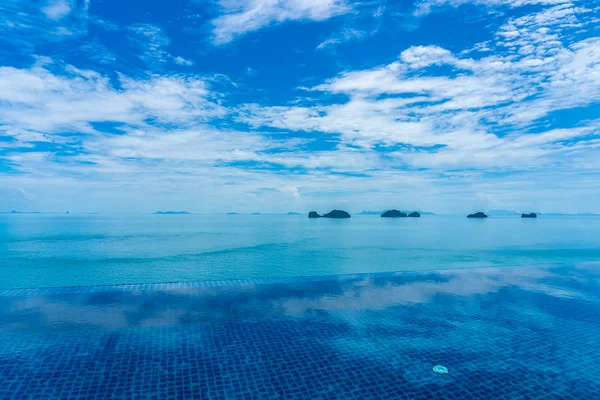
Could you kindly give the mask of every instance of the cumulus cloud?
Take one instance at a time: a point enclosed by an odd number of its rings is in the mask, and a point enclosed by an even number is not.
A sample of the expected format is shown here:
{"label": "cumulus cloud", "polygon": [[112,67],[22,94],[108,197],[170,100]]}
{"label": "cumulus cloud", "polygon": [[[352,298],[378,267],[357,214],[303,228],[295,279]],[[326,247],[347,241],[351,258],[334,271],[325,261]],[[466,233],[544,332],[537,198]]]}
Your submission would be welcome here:
{"label": "cumulus cloud", "polygon": [[295,198],[298,199],[301,197],[297,187],[293,186],[284,186],[279,189],[280,192],[284,193],[289,194]]}
{"label": "cumulus cloud", "polygon": [[[12,139],[0,141],[5,149],[34,147],[44,142],[48,151],[6,152],[0,158],[20,175],[9,175],[5,181],[7,188],[30,190],[33,186],[49,207],[56,206],[56,194],[51,195],[54,187],[64,188],[60,196],[73,196],[85,186],[87,194],[98,199],[112,197],[105,205],[109,208],[118,197],[125,204],[134,204],[140,192],[153,193],[153,198],[159,198],[169,191],[176,193],[185,190],[200,196],[199,190],[212,190],[216,196],[239,197],[246,193],[271,188],[285,197],[272,200],[283,206],[300,198],[300,183],[292,177],[277,176],[277,168],[257,172],[244,168],[252,163],[308,168],[345,168],[349,164],[362,165],[360,153],[351,161],[345,159],[343,152],[317,155],[290,152],[300,141],[268,138],[258,133],[213,128],[207,123],[212,119],[221,117],[228,111],[218,104],[218,94],[212,90],[207,80],[176,75],[152,76],[142,80],[120,75],[116,82],[97,72],[53,63],[43,58],[30,68],[0,67],[0,135]],[[312,187],[327,186],[327,178],[324,172],[322,181],[314,176],[304,179]],[[224,189],[223,182],[235,182],[236,188]],[[108,195],[106,185],[120,189]],[[224,206],[222,200],[208,204]]]}
{"label": "cumulus cloud", "polygon": [[[496,48],[494,54],[478,58],[469,58],[438,46],[414,46],[402,51],[398,60],[386,65],[364,70],[348,71],[309,89],[315,92],[347,95],[348,101],[332,105],[262,107],[255,105],[243,108],[240,119],[256,127],[269,126],[283,129],[340,133],[344,142],[368,149],[381,145],[402,147],[388,154],[414,167],[438,168],[526,168],[554,163],[557,158],[572,154],[573,142],[593,144],[599,134],[597,121],[588,122],[587,126],[561,130],[552,130],[534,134],[528,131],[539,120],[556,111],[589,105],[599,101],[600,42],[596,37],[565,44],[559,38],[568,39],[574,29],[580,29],[590,22],[584,18],[590,9],[562,4],[544,9],[534,14],[508,20],[498,31],[494,42],[485,44]],[[495,133],[500,128],[513,130],[509,135]]]}
{"label": "cumulus cloud", "polygon": [[137,80],[123,76],[119,77],[119,87],[114,86],[109,78],[95,71],[81,70],[69,65],[60,69],[57,75],[48,69],[53,65],[39,63],[28,69],[20,69],[12,67],[0,67],[0,101],[6,105],[0,109],[0,121],[6,126],[42,131],[46,133],[68,131],[92,132],[90,123],[108,121],[139,125],[149,118],[155,118],[159,121],[183,124],[222,114],[225,110],[212,100],[205,80],[175,75],[153,76],[144,80]]}
{"label": "cumulus cloud", "polygon": [[220,4],[222,11],[222,15],[213,20],[213,42],[217,45],[225,44],[247,33],[259,30],[273,25],[291,21],[321,21],[350,12],[352,8],[345,0],[254,0],[247,1],[234,0],[221,0]]}

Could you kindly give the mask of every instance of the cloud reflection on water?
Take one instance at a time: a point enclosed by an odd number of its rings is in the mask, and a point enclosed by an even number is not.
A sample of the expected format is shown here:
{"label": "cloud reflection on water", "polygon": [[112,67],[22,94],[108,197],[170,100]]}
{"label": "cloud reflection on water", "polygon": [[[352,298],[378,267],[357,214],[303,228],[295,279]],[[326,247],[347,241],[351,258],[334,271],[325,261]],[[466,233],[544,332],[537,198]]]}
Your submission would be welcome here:
{"label": "cloud reflection on water", "polygon": [[[586,263],[576,266],[512,267],[433,271],[417,273],[408,273],[354,280],[338,280],[268,285],[250,285],[210,288],[50,295],[0,298],[0,332],[31,330],[56,330],[158,326],[192,323],[246,322],[267,318],[313,318],[319,313],[335,313],[344,311],[377,312],[391,307],[425,305],[433,307],[448,306],[463,307],[484,302],[492,295],[508,289],[513,290],[506,300],[514,300],[517,292],[522,296],[534,292],[557,298],[565,298],[585,301],[598,299],[593,289],[599,281],[600,263]],[[478,297],[476,303],[466,301]]]}

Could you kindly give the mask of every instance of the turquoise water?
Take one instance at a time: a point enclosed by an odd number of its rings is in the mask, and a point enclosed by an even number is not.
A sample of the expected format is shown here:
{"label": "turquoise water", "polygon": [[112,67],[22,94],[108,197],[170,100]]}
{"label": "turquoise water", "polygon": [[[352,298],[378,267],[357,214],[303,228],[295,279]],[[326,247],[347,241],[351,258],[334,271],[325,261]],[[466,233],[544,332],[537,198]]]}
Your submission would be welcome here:
{"label": "turquoise water", "polygon": [[374,216],[355,216],[348,220],[310,220],[304,216],[146,215],[52,215],[0,214],[0,288],[61,286],[297,276],[512,265],[523,265],[600,260],[600,217],[541,217],[533,221],[512,217],[471,220],[463,217],[431,216],[418,219],[385,219]]}

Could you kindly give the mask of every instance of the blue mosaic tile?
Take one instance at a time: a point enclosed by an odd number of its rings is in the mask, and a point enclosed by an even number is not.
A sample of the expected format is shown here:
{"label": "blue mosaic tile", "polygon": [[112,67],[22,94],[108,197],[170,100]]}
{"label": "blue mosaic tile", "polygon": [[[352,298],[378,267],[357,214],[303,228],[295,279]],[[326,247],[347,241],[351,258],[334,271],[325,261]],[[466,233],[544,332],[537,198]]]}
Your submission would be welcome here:
{"label": "blue mosaic tile", "polygon": [[114,291],[168,290],[202,287],[214,287],[248,285],[280,284],[300,282],[341,281],[393,276],[401,274],[409,274],[406,272],[387,272],[383,273],[376,273],[354,274],[331,276],[281,277],[283,278],[259,278],[238,280],[181,282],[150,283],[84,286],[39,288],[0,289],[0,297],[21,296],[26,295],[30,296],[52,294],[83,293],[88,293]]}
{"label": "blue mosaic tile", "polygon": [[[600,381],[596,365],[600,355],[600,271],[587,265],[538,268],[506,268],[397,274],[376,274],[320,279],[259,280],[230,286],[223,281],[212,284],[181,283],[88,288],[80,290],[21,291],[0,297],[0,399],[456,399],[600,399]],[[436,363],[449,367],[449,375],[438,375],[431,370]]]}

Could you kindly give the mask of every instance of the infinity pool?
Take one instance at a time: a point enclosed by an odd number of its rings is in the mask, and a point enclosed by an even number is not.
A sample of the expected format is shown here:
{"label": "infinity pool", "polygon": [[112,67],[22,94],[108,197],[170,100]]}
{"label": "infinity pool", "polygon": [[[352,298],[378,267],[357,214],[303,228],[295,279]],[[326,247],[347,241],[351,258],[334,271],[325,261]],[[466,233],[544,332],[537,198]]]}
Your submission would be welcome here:
{"label": "infinity pool", "polygon": [[[492,268],[413,273],[393,273],[306,278],[7,290],[0,292],[0,398],[5,399],[106,399],[147,399],[170,398],[193,399],[537,399],[600,399],[600,290],[600,263],[580,264],[509,268]],[[446,366],[450,372],[444,376],[431,371],[437,363]]]}

